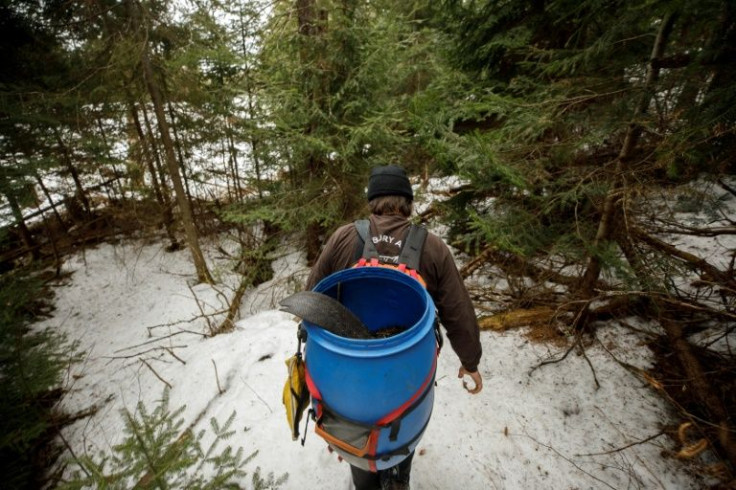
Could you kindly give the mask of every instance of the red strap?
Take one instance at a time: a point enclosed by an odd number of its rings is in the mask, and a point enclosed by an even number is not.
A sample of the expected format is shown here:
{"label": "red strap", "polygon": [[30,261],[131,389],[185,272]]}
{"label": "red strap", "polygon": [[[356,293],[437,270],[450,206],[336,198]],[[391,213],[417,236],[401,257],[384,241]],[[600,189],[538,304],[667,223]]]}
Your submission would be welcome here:
{"label": "red strap", "polygon": [[312,397],[320,401],[322,398],[318,388],[317,388],[312,379],[308,369],[305,364],[305,381],[309,392]]}
{"label": "red strap", "polygon": [[433,360],[433,365],[427,377],[420,388],[415,393],[412,397],[399,407],[387,415],[376,422],[376,425],[387,425],[394,420],[398,418],[412,405],[414,401],[422,395],[434,378],[437,362],[437,352]]}

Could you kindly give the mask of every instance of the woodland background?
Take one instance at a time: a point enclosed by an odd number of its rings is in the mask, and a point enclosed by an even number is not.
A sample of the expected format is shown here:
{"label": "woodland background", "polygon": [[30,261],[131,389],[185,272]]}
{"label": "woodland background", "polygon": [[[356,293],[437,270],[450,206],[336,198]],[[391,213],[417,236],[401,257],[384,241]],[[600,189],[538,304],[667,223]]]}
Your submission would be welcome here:
{"label": "woodland background", "polygon": [[[173,251],[185,246],[191,252],[198,282],[215,281],[198,243],[202,236],[226,231],[239,241],[240,292],[269,278],[271,253],[286,240],[298,245],[313,261],[325,237],[339,225],[365,212],[364,187],[370,167],[395,162],[426,181],[432,176],[458,176],[460,181],[443,202],[420,212],[418,220],[436,219],[448,225],[447,241],[473,258],[461,270],[466,277],[491,264],[507,274],[512,288],[501,300],[505,307],[480,319],[483,328],[502,328],[515,323],[551,325],[569,338],[571,349],[582,349],[599,319],[635,314],[659,321],[662,334],[651,342],[661,361],[657,372],[642,373],[695,428],[722,464],[723,481],[732,480],[736,465],[735,382],[732,346],[735,312],[734,252],[709,259],[675,245],[678,235],[722,237],[736,234],[733,217],[724,214],[720,194],[736,195],[736,3],[726,0],[424,1],[295,0],[291,1],[3,0],[0,4],[0,198],[0,299],[4,305],[0,338],[3,471],[22,481],[32,481],[54,452],[45,444],[74,415],[54,413],[58,379],[71,347],[52,332],[37,332],[28,326],[51,309],[43,283],[59,273],[64,256],[89,244],[129,236],[157,236]],[[678,211],[701,210],[713,218],[695,226],[678,222]],[[487,290],[474,292],[476,302],[499,295]]]}

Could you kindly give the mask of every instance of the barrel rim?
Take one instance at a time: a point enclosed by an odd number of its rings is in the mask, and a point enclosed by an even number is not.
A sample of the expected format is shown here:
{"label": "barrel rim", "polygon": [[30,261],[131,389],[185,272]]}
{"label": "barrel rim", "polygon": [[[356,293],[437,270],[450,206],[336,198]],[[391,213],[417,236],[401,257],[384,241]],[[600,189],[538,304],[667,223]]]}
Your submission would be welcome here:
{"label": "barrel rim", "polygon": [[417,280],[406,274],[395,269],[379,267],[361,267],[341,270],[324,278],[314,287],[312,291],[321,292],[329,289],[341,281],[350,281],[362,278],[387,278],[406,285],[426,300],[424,310],[414,324],[404,331],[386,338],[366,339],[353,339],[340,336],[303,320],[309,336],[319,343],[322,347],[336,353],[352,357],[359,353],[359,357],[381,357],[405,350],[413,346],[424,338],[428,329],[432,329],[435,323],[427,318],[434,314],[434,303],[428,292]]}

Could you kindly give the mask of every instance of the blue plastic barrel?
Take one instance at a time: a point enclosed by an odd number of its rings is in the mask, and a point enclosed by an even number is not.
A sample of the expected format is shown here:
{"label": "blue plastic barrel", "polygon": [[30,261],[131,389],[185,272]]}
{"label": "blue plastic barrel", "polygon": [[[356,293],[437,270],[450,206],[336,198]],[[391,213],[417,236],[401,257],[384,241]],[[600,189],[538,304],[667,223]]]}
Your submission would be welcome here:
{"label": "blue plastic barrel", "polygon": [[[389,441],[389,429],[382,429],[376,450],[378,456],[384,455],[411,442],[410,451],[416,446],[430,418],[434,396],[433,379],[427,384],[428,377],[433,376],[436,354],[436,339],[434,331],[435,306],[427,291],[419,282],[407,275],[394,269],[381,267],[358,267],[337,272],[323,279],[314,289],[338,300],[354,313],[371,331],[392,327],[404,327],[403,331],[387,338],[367,339],[353,339],[338,336],[306,321],[302,322],[308,333],[305,350],[307,369],[325,404],[342,417],[364,423],[374,424],[406,403],[424,386],[429,390],[416,408],[403,418],[396,440]],[[406,455],[397,455],[384,459],[377,459],[376,466],[379,470],[398,464]],[[351,457],[338,451],[350,462]]]}

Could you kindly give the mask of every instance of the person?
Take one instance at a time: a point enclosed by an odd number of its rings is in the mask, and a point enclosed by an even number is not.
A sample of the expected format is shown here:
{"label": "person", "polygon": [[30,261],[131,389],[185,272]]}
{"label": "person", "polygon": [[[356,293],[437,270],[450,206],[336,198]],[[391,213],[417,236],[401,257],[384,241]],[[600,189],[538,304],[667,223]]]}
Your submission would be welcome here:
{"label": "person", "polygon": [[[421,255],[418,272],[426,284],[427,290],[434,302],[451,347],[460,360],[458,378],[470,377],[474,385],[462,384],[470,394],[477,394],[482,390],[483,384],[478,368],[482,353],[478,324],[470,297],[457,268],[452,254],[441,238],[431,232],[427,235]],[[370,235],[382,262],[397,265],[402,242],[408,233],[413,204],[413,191],[409,180],[403,168],[393,165],[374,167],[369,178],[367,194],[370,212]],[[333,273],[355,265],[356,248],[362,243],[355,226],[352,222],[339,228],[329,237],[310,272],[306,285],[306,290],[311,290],[323,278]],[[350,465],[355,490],[388,489],[408,489],[413,453],[396,466],[374,473]]]}

